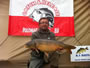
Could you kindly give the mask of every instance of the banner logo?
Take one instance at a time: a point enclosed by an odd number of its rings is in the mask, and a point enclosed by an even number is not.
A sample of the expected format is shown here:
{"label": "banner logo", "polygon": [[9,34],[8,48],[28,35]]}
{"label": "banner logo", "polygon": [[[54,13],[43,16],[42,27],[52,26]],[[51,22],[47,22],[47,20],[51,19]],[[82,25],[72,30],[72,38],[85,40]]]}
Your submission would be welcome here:
{"label": "banner logo", "polygon": [[[41,18],[45,17],[49,19],[49,27],[53,27],[54,25],[54,14],[55,12],[55,16],[60,16],[59,10],[58,10],[54,4],[46,0],[37,0],[33,1],[26,5],[26,8],[25,6],[23,14],[24,16],[27,15],[27,14],[30,9],[31,13],[30,12],[29,17],[33,19],[34,21],[39,22],[40,18]],[[33,6],[37,6],[38,7],[35,7]],[[31,11],[32,8],[33,11]],[[40,6],[38,6],[38,5],[39,5]],[[42,6],[43,6],[43,7],[42,8]],[[51,9],[53,10],[50,10]]]}
{"label": "banner logo", "polygon": [[82,48],[78,49],[76,54],[81,54],[87,51],[85,50],[88,50],[88,47],[84,48]]}
{"label": "banner logo", "polygon": [[[38,9],[34,9],[32,13],[31,13],[29,17],[32,18],[33,18],[34,21],[39,22],[40,18],[41,18],[45,17],[49,19],[49,27],[53,27],[54,25],[54,16],[52,11],[47,8],[40,8]],[[37,18],[37,16],[38,16],[38,17]]]}

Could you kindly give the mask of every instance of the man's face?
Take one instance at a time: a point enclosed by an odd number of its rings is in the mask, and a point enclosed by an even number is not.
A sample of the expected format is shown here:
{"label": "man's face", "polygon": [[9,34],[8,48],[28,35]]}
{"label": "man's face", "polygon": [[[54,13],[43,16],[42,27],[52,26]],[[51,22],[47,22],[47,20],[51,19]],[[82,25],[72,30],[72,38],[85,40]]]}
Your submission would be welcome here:
{"label": "man's face", "polygon": [[45,30],[47,30],[49,26],[49,22],[48,19],[41,19],[39,24],[39,28]]}

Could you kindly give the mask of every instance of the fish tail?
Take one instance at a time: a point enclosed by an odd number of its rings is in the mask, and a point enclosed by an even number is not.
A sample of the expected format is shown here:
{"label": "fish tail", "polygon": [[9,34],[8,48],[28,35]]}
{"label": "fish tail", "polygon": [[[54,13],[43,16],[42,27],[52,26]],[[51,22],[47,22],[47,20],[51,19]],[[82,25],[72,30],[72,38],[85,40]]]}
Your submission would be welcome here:
{"label": "fish tail", "polygon": [[64,48],[73,49],[77,48],[75,46],[64,44],[67,46],[64,46]]}
{"label": "fish tail", "polygon": [[84,48],[87,50],[88,50],[88,47]]}

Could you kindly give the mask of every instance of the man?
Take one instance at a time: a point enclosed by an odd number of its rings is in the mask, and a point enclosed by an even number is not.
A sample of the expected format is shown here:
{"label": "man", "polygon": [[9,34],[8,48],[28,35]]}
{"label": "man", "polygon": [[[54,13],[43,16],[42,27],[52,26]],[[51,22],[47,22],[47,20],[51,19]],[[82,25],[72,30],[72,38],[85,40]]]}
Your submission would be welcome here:
{"label": "man", "polygon": [[[55,40],[55,37],[54,33],[50,32],[48,28],[49,26],[49,22],[48,18],[41,18],[39,21],[39,28],[36,32],[32,33],[32,40],[37,39],[46,39]],[[42,51],[36,49],[32,49],[30,62],[29,67],[30,68],[43,68],[45,62],[44,57],[45,56],[44,52],[40,52]]]}

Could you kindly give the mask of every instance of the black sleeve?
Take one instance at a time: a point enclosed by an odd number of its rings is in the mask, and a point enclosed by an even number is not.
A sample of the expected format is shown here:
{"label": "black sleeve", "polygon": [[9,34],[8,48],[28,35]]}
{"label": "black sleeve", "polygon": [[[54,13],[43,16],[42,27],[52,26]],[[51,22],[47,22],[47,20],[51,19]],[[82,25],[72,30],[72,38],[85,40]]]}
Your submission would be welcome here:
{"label": "black sleeve", "polygon": [[34,32],[33,34],[32,32],[31,40],[37,39],[38,38],[36,34],[36,32]]}

